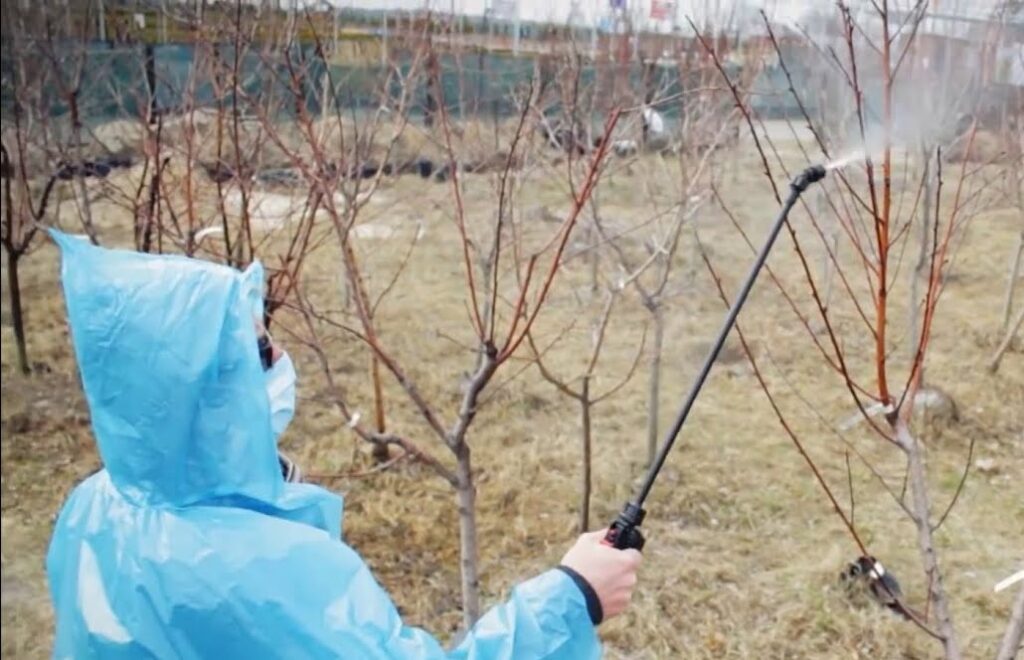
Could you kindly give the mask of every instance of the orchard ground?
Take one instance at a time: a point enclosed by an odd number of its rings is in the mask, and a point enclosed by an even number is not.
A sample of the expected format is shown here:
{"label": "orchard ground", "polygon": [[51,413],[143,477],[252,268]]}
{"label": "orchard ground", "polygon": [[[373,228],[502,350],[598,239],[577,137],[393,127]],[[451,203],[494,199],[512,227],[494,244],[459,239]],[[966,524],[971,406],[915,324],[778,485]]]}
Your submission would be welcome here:
{"label": "orchard ground", "polygon": [[[645,561],[634,605],[626,615],[600,628],[611,658],[931,658],[940,654],[936,641],[888,612],[846,595],[837,577],[858,550],[777,420],[743,357],[718,364],[649,501]],[[958,415],[938,414],[917,426],[926,439],[934,512],[943,512],[958,487],[972,437],[976,444],[963,494],[937,534],[938,552],[967,657],[991,657],[1009,616],[1012,592],[993,593],[994,583],[1020,568],[1024,538],[1024,358],[1019,339],[994,376],[985,367],[999,340],[1008,259],[1020,226],[1019,212],[992,194],[963,237],[939,308],[925,380],[954,399]],[[72,486],[99,467],[69,340],[55,246],[45,241],[21,265],[32,376],[18,373],[6,287],[3,292],[2,465],[3,657],[47,658],[53,631],[43,561],[55,516]],[[459,626],[458,529],[454,492],[427,468],[407,460],[375,473],[368,450],[348,431],[329,398],[324,377],[312,352],[289,337],[304,330],[299,316],[286,309],[275,321],[275,335],[295,356],[301,382],[298,415],[281,442],[312,475],[345,498],[344,538],[364,556],[409,621],[449,640]],[[487,604],[505,598],[511,585],[556,563],[576,535],[581,454],[577,405],[539,377],[525,346],[499,374],[469,434],[477,471],[482,587]],[[464,373],[474,364],[461,246],[453,223],[451,187],[407,176],[386,180],[359,222],[375,227],[356,238],[372,291],[382,290],[418,233],[410,262],[377,313],[384,345],[399,359],[446,420],[453,419]],[[777,289],[764,275],[740,319],[780,406],[848,510],[851,497],[846,468],[847,449],[830,429],[856,412],[840,377],[830,369]],[[734,293],[752,260],[751,252],[718,206],[708,201],[685,231],[667,301],[661,424],[666,428],[723,318],[724,308],[696,250],[698,234],[729,291]],[[642,475],[646,458],[647,370],[644,362],[628,386],[595,410],[593,528],[610,522]],[[579,232],[536,329],[539,346],[562,337],[544,356],[548,368],[569,380],[580,371],[604,294],[592,294],[583,232]],[[854,518],[868,547],[901,581],[909,603],[923,609],[927,588],[911,522],[858,459],[851,457]],[[614,162],[598,193],[603,220],[632,239],[636,255],[654,225],[650,219],[679,201],[677,166],[652,155],[630,163]],[[757,244],[778,207],[746,141],[734,155],[720,156],[721,195]],[[523,176],[516,216],[526,244],[542,244],[570,207],[556,168]],[[614,383],[629,369],[650,317],[628,289],[617,304],[594,389]],[[372,410],[366,351],[353,337],[334,332],[323,337],[336,379],[364,416]],[[838,284],[830,310],[858,379],[872,384],[874,342]],[[337,243],[327,240],[305,269],[305,289],[321,310],[344,309]],[[861,424],[844,435],[898,491],[905,471],[902,455]],[[110,246],[131,246],[131,218],[103,192],[114,180],[90,183],[101,239]],[[385,389],[389,425],[449,460],[393,379]],[[913,242],[903,260],[891,313],[895,383],[905,379],[908,276]],[[793,245],[784,234],[769,263],[809,318],[815,314]],[[491,175],[464,176],[467,219],[479,233],[492,225],[495,197]],[[821,276],[822,248],[802,208],[792,215],[816,278]],[[841,256],[855,290],[864,293],[860,268],[844,235]],[[775,138],[793,170],[800,165],[796,143],[781,130]],[[611,250],[602,249],[600,271],[612,281],[619,277]],[[125,185],[137,182],[138,168],[123,175]],[[64,226],[75,227],[67,202]]]}

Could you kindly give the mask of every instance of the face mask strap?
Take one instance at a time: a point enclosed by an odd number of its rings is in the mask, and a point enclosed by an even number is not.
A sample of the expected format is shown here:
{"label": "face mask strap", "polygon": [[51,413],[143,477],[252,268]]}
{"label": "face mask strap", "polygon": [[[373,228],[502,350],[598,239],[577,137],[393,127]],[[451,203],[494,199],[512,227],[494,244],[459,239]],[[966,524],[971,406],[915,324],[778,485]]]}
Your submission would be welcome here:
{"label": "face mask strap", "polygon": [[268,371],[273,365],[273,344],[269,333],[264,333],[258,340],[257,345],[258,347],[260,360],[264,371]]}

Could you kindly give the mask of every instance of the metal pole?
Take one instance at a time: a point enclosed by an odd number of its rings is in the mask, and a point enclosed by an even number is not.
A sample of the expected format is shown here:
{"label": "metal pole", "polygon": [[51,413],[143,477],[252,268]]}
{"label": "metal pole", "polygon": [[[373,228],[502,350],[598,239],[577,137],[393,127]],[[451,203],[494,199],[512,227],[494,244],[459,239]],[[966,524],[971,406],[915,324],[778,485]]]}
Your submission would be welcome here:
{"label": "metal pole", "polygon": [[515,0],[514,5],[513,27],[514,31],[513,38],[513,55],[518,57],[520,45],[520,33],[521,27],[520,22],[519,1]]}
{"label": "metal pole", "polygon": [[339,10],[337,6],[333,6],[333,54],[336,58],[339,51]]}
{"label": "metal pole", "polygon": [[590,44],[590,53],[591,59],[596,61],[597,57],[597,51],[598,35],[597,30],[598,18],[596,14],[593,17],[591,25]]}
{"label": "metal pole", "polygon": [[70,0],[64,0],[65,25],[66,33],[65,37],[71,38],[73,33],[73,25],[70,10]]}
{"label": "metal pole", "polygon": [[161,0],[160,9],[160,38],[162,43],[166,43],[168,38],[167,31],[167,13],[166,0]]}
{"label": "metal pole", "polygon": [[100,41],[106,41],[106,21],[104,0],[98,0],[98,35]]}
{"label": "metal pole", "polygon": [[381,61],[381,66],[386,68],[388,60],[388,13],[385,11],[382,17],[382,38]]}
{"label": "metal pole", "polygon": [[826,169],[821,165],[809,168],[795,178],[790,185],[791,191],[773,224],[768,237],[731,306],[714,344],[705,361],[680,411],[648,472],[636,498],[628,503],[610,528],[606,541],[619,549],[632,548],[641,549],[644,542],[638,528],[641,524],[645,515],[643,505],[681,430],[722,348],[735,324],[737,318],[782,228],[786,222],[790,211],[810,184],[820,180],[826,175]]}

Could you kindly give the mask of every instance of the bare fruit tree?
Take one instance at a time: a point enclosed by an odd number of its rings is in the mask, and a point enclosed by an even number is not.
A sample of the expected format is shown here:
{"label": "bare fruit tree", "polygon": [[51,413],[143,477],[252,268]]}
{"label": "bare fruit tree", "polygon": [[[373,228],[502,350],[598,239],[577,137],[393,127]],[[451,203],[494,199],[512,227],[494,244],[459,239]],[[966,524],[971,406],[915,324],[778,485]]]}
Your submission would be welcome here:
{"label": "bare fruit tree", "polygon": [[[628,55],[609,42],[610,58],[585,59],[575,42],[553,67],[534,111],[546,144],[562,153],[546,166],[570,200],[574,196],[585,155],[603,140],[593,138],[589,118],[611,103],[624,107],[623,120],[612,137],[610,173],[642,174],[634,191],[598,189],[590,198],[583,226],[583,244],[570,258],[588,263],[592,295],[600,295],[602,272],[617,272],[650,316],[653,338],[646,350],[648,393],[646,442],[648,461],[653,460],[659,437],[661,365],[669,307],[689,288],[696,263],[682,252],[694,219],[710,199],[718,165],[728,162],[738,135],[739,119],[730,91],[722,86],[712,59],[704,55],[699,39],[645,42],[637,37],[635,51]],[[759,49],[729,52],[731,70],[736,74],[734,83],[747,94],[760,69]],[[630,84],[631,71],[643,72],[636,86]],[[727,34],[732,26],[728,20],[716,28]]]}
{"label": "bare fruit tree", "polygon": [[[845,432],[829,425],[847,452],[853,451],[914,525],[920,565],[927,588],[926,607],[915,609],[902,602],[902,594],[888,593],[907,618],[941,644],[945,658],[960,659],[963,654],[934,536],[959,498],[970,467],[973,439],[960,483],[943,506],[936,506],[937,493],[929,484],[922,427],[914,412],[919,409],[930,342],[938,319],[937,311],[967,225],[991,197],[992,183],[998,177],[966,156],[951,164],[938,157],[925,166],[930,151],[901,140],[902,85],[917,58],[926,57],[916,37],[926,14],[923,1],[908,12],[898,13],[889,2],[872,3],[872,8],[855,15],[845,3],[838,3],[839,35],[817,44],[816,51],[827,53],[834,72],[848,87],[855,134],[846,153],[837,150],[807,108],[807,92],[786,70],[787,83],[813,138],[813,148],[833,172],[826,181],[825,207],[841,229],[841,239],[854,257],[840,260],[814,209],[804,206],[810,227],[798,231],[793,219],[786,225],[819,326],[818,332],[801,313],[799,305],[790,305],[835,378],[835,384],[850,396],[871,436],[900,454],[906,462],[906,489],[888,482]],[[841,505],[835,491],[779,403],[740,324],[736,328],[760,386],[783,427],[863,556],[871,556],[850,508]],[[767,179],[778,201],[782,201],[775,175],[790,176],[791,163],[778,152],[767,133],[757,130],[755,117],[743,112]],[[809,264],[808,234],[820,242],[842,287],[840,298],[826,305],[820,278],[816,278]],[[923,242],[922,291],[913,281],[903,294],[896,278],[908,242],[916,232]],[[916,311],[904,338],[891,312],[903,298]],[[726,287],[706,253],[704,257],[724,302],[729,302]],[[973,120],[962,135],[965,153],[970,154],[978,127]],[[848,349],[860,335],[871,348],[866,354]],[[911,344],[907,359],[900,359],[895,349],[902,341]],[[775,284],[790,301],[796,296],[773,276]],[[967,54],[974,57],[986,51],[983,43]],[[928,198],[927,224],[919,209]],[[772,34],[780,61],[786,59]]]}
{"label": "bare fruit tree", "polygon": [[[651,161],[663,185],[657,186],[645,181],[646,208],[650,209],[650,221],[636,221],[639,230],[612,228],[600,203],[607,198],[599,195],[590,203],[593,223],[602,242],[624,273],[640,272],[640,276],[628,278],[632,288],[651,317],[653,336],[648,356],[647,461],[654,461],[658,441],[661,392],[661,366],[666,326],[666,306],[691,284],[680,274],[685,231],[692,229],[692,221],[712,195],[716,162],[729,159],[729,147],[734,145],[739,113],[732,109],[728,91],[714,87],[717,71],[706,59],[695,70],[682,67],[684,62],[699,62],[693,52],[681,56],[676,91],[663,90],[650,95],[643,109],[676,110],[678,123],[660,157]],[[758,70],[754,57],[733,82],[737,92],[745,95]],[[692,46],[697,49],[700,40],[693,40]],[[638,254],[636,242],[643,250]]]}
{"label": "bare fruit tree", "polygon": [[[83,113],[88,114],[93,108],[83,107],[82,82],[86,63],[90,60],[84,42],[38,29],[50,19],[48,8],[9,4],[3,7],[3,53],[5,64],[2,83],[4,98],[2,129],[2,199],[2,232],[0,238],[6,257],[8,289],[20,370],[27,375],[30,371],[25,326],[25,307],[19,273],[22,258],[31,250],[40,226],[55,222],[63,182],[74,186],[73,196],[85,230],[93,242],[98,241],[90,212],[90,196],[85,181],[109,173],[109,166],[86,160],[83,149]],[[62,107],[65,111],[58,119],[56,109]]]}
{"label": "bare fruit tree", "polygon": [[[528,249],[510,218],[516,177],[527,147],[528,116],[535,87],[521,90],[516,102],[520,110],[493,175],[496,215],[487,232],[467,222],[464,200],[464,165],[457,156],[456,141],[466,132],[449,117],[450,100],[444,97],[439,60],[431,34],[425,32],[410,39],[412,66],[403,71],[393,65],[378,86],[378,110],[366,114],[347,113],[328,103],[320,117],[301,110],[289,119],[295,125],[286,129],[252,106],[267,137],[317,198],[333,240],[346,288],[351,294],[351,315],[345,311],[346,304],[325,304],[316,282],[298,283],[292,308],[303,321],[304,330],[290,329],[295,338],[309,345],[320,362],[335,404],[355,436],[375,446],[398,448],[398,457],[381,458],[386,466],[404,458],[420,461],[452,486],[458,507],[463,612],[467,627],[480,616],[475,470],[469,433],[482,405],[482,395],[500,371],[521,348],[549,298],[573,229],[602,173],[607,147],[594,152],[569,214],[552,233]],[[457,404],[446,412],[446,404],[429,400],[378,323],[377,308],[392,291],[402,286],[403,261],[382,286],[370,288],[368,273],[354,243],[366,205],[387,178],[404,170],[403,156],[396,147],[407,130],[409,113],[420,81],[436,96],[436,121],[431,131],[446,162],[438,173],[450,185],[454,238],[460,246],[474,358]],[[340,332],[358,341],[371,364],[380,366],[382,378],[388,374],[445,452],[440,454],[392,423],[385,424],[381,397],[382,383],[374,382],[376,419],[365,425],[333,373],[325,334]],[[285,50],[280,74],[290,97],[297,102],[302,93],[301,74],[292,54]],[[342,92],[335,74],[327,67],[323,82],[328,98],[337,98]],[[306,24],[316,43],[315,56],[321,58],[327,47],[307,15]],[[611,113],[604,134],[613,131],[619,114]]]}
{"label": "bare fruit tree", "polygon": [[638,346],[635,357],[627,371],[613,384],[601,391],[594,391],[599,372],[599,363],[617,300],[632,278],[638,277],[641,273],[637,272],[626,278],[609,284],[600,311],[592,320],[590,351],[586,358],[585,366],[580,373],[567,378],[561,377],[545,364],[544,355],[554,347],[550,344],[542,349],[537,346],[531,334],[528,338],[538,369],[545,380],[551,384],[563,395],[573,400],[579,405],[580,419],[581,465],[580,500],[578,529],[582,534],[590,529],[590,503],[592,490],[593,442],[593,413],[595,406],[609,399],[621,390],[631,380],[641,359],[645,345],[646,333]]}

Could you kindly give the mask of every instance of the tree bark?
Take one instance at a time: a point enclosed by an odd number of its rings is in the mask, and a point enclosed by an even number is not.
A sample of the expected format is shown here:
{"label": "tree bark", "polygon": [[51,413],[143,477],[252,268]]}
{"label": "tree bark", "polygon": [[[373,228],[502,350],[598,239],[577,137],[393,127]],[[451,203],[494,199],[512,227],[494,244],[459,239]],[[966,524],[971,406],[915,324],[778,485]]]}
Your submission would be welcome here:
{"label": "tree bark", "polygon": [[1024,307],[1019,312],[1012,326],[1008,327],[1003,340],[993,356],[988,367],[990,373],[995,373],[998,369],[1002,358],[1008,349],[1017,333],[1024,324]]}
{"label": "tree bark", "polygon": [[[841,229],[840,220],[833,218],[829,230],[826,248],[823,253],[822,274],[824,307],[829,308],[834,288],[835,270],[833,259],[838,260],[839,237]],[[817,194],[817,204],[816,217],[821,218],[829,217],[824,189],[820,189]]]}
{"label": "tree bark", "polygon": [[898,443],[907,455],[912,499],[911,506],[917,531],[919,551],[930,588],[930,600],[935,616],[939,633],[942,637],[945,659],[950,660],[961,660],[962,654],[954,627],[934,545],[930,516],[930,503],[924,463],[920,445],[910,433],[904,420],[900,419],[894,424]]}
{"label": "tree bark", "polygon": [[460,553],[464,624],[467,630],[480,618],[476,514],[475,499],[476,494],[471,462],[471,453],[466,434],[476,414],[479,396],[490,380],[498,366],[493,346],[485,344],[484,359],[475,373],[464,394],[456,424],[446,435],[446,443],[457,460],[456,483],[460,529]]}
{"label": "tree bark", "polygon": [[649,306],[654,319],[655,335],[650,364],[650,375],[648,395],[647,444],[647,458],[648,464],[653,463],[657,452],[658,442],[659,419],[660,381],[660,366],[664,334],[664,314],[659,302]]}
{"label": "tree bark", "polygon": [[581,393],[579,399],[581,410],[582,468],[581,495],[579,530],[581,534],[586,532],[589,528],[589,514],[592,478],[591,470],[592,460],[591,412],[592,402],[590,398],[590,376],[584,376]]}
{"label": "tree bark", "polygon": [[921,210],[919,251],[915,265],[911,272],[911,285],[908,309],[909,356],[912,361],[917,354],[919,346],[919,332],[918,328],[920,312],[919,302],[921,281],[923,273],[928,265],[928,246],[932,212],[931,203],[934,193],[934,182],[931,172],[930,150],[922,146],[922,158],[924,158],[923,185]]}
{"label": "tree bark", "polygon": [[[155,69],[155,52],[153,44],[146,44],[143,49],[144,57],[144,68],[147,92],[149,100],[148,107],[148,114],[147,121],[154,122],[157,109],[157,89]],[[159,153],[156,160],[159,161]]]}
{"label": "tree bark", "polygon": [[[1022,231],[1019,237],[1016,251],[1011,263],[1005,299],[1003,309],[1003,321],[1002,326],[1004,331],[1009,328],[1012,314],[1013,302],[1017,281],[1020,275],[1021,262],[1024,257],[1024,231]],[[1021,212],[1024,213],[1024,207]]]}
{"label": "tree bark", "polygon": [[21,255],[8,249],[7,253],[8,261],[8,283],[11,309],[19,362],[19,367],[23,374],[27,375],[31,372],[28,360],[20,286],[18,267]]}
{"label": "tree bark", "polygon": [[460,534],[461,581],[464,625],[467,630],[479,619],[479,589],[475,491],[471,462],[471,453],[468,444],[462,441],[456,450],[457,464],[456,474],[458,479],[457,494]]}
{"label": "tree bark", "polygon": [[[93,220],[90,201],[84,173],[76,173],[72,182],[72,191],[77,184],[77,196],[81,196],[81,202],[76,204],[78,208],[81,221],[92,245],[99,245],[97,234]],[[78,103],[77,90],[68,98],[72,124],[72,134],[75,145],[72,150],[76,163],[80,166],[84,161],[84,153],[81,136],[81,124]]]}
{"label": "tree bark", "polygon": [[[375,428],[377,432],[383,434],[386,430],[385,405],[380,370],[380,364],[376,355],[371,355],[371,378],[373,386],[374,396]],[[383,462],[389,458],[389,450],[387,445],[383,444],[377,444],[373,446],[372,457],[379,462]]]}
{"label": "tree bark", "polygon": [[586,244],[590,246],[591,251],[588,256],[590,263],[590,292],[595,298],[600,288],[600,252],[598,249],[600,238],[599,234],[593,226],[589,224]]}
{"label": "tree bark", "polygon": [[[364,332],[371,343],[377,343],[377,330],[374,322],[373,311],[354,249],[349,241],[348,235],[336,227],[342,246],[346,275],[344,279],[346,286],[346,308],[350,299],[354,299],[359,320]],[[370,373],[374,394],[374,412],[375,428],[378,433],[383,433],[386,429],[386,414],[380,370],[380,359],[376,353],[370,355]],[[373,456],[376,460],[387,459],[387,446],[374,446]]]}
{"label": "tree bark", "polygon": [[1022,647],[1022,638],[1024,638],[1024,585],[1018,591],[1010,619],[995,660],[1014,660]]}

